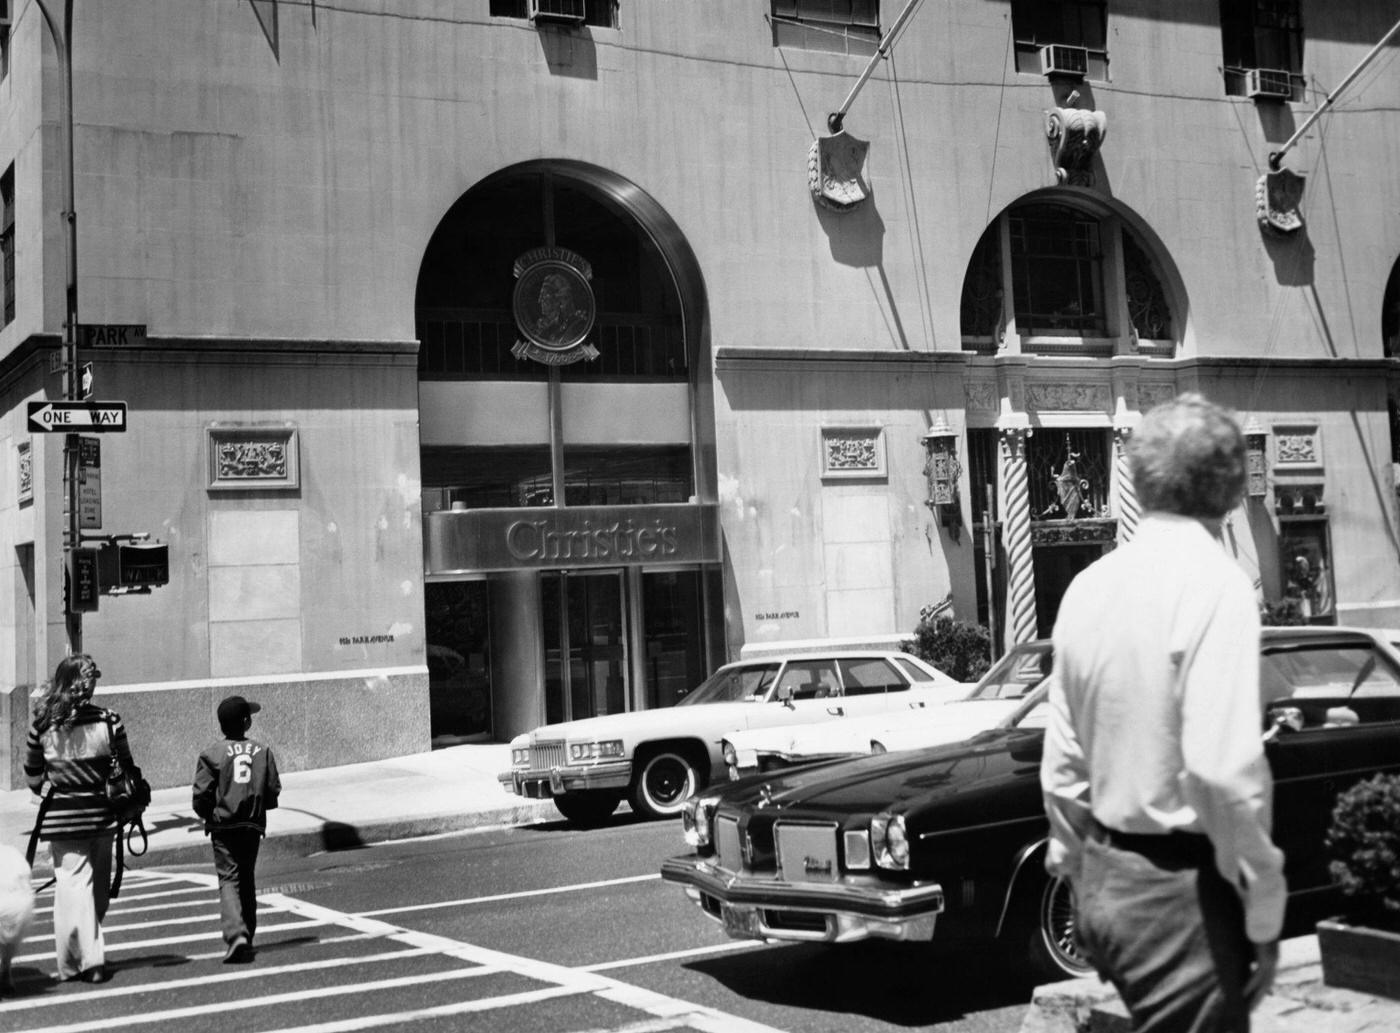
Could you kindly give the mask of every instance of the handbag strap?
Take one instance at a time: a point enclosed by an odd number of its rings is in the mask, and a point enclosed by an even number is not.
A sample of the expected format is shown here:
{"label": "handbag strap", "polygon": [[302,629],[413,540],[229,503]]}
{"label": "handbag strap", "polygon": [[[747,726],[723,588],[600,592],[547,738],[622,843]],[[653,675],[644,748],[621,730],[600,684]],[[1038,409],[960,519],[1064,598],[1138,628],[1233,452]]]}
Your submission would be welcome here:
{"label": "handbag strap", "polygon": [[54,791],[53,784],[49,783],[47,792],[42,795],[27,847],[26,856],[27,862],[32,868],[36,854],[38,840],[44,819],[51,805]]}

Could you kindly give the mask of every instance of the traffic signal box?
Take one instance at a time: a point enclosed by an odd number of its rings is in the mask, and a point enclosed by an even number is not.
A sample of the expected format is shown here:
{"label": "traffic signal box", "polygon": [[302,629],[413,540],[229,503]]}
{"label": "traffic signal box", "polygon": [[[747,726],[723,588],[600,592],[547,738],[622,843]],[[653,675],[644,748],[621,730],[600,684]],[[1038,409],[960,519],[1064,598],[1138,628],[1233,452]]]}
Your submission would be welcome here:
{"label": "traffic signal box", "polygon": [[113,541],[104,544],[98,553],[98,578],[102,593],[109,594],[143,593],[169,582],[168,545],[163,543],[124,541]]}

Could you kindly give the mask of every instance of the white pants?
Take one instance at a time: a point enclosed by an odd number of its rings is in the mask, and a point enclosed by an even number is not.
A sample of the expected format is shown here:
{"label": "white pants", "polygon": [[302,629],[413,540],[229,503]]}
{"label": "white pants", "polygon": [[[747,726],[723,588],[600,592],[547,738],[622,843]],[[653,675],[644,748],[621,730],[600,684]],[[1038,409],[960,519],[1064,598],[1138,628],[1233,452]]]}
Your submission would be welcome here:
{"label": "white pants", "polygon": [[55,946],[59,979],[72,979],[89,969],[105,964],[104,943],[100,924],[107,911],[113,858],[113,832],[85,838],[55,839],[49,843],[55,878],[54,919]]}

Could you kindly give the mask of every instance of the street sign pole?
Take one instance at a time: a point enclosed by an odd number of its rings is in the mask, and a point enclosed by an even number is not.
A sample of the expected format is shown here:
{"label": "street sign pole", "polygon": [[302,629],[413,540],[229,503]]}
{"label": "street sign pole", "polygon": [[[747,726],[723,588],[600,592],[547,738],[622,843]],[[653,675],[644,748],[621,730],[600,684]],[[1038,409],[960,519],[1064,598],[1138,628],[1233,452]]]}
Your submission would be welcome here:
{"label": "street sign pole", "polygon": [[[58,26],[49,8],[53,0],[39,0],[38,6],[55,43],[60,67],[61,99],[64,145],[62,154],[67,253],[66,318],[64,338],[64,397],[72,402],[82,400],[81,372],[78,367],[77,242],[76,230],[72,50],[73,0],[63,0],[62,27]],[[67,572],[69,555],[81,545],[79,502],[79,476],[80,446],[78,433],[69,433],[65,435],[64,463],[67,506],[63,569]],[[65,595],[65,613],[70,655],[82,651],[82,614],[76,606],[77,586],[73,584]]]}

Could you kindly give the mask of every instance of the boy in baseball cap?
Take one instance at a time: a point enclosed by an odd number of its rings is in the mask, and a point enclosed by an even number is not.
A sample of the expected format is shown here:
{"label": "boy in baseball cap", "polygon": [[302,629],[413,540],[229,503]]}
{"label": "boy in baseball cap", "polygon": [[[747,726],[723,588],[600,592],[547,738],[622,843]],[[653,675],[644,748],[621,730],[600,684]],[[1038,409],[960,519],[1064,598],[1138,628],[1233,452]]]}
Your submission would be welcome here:
{"label": "boy in baseball cap", "polygon": [[193,810],[203,819],[210,838],[219,882],[222,931],[227,948],[224,963],[246,963],[253,959],[253,938],[256,928],[255,865],[266,823],[266,811],[277,806],[281,783],[271,748],[247,737],[253,714],[261,710],[260,705],[235,694],[220,701],[216,714],[224,738],[204,750],[198,758],[193,785]]}

